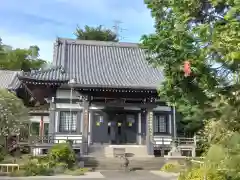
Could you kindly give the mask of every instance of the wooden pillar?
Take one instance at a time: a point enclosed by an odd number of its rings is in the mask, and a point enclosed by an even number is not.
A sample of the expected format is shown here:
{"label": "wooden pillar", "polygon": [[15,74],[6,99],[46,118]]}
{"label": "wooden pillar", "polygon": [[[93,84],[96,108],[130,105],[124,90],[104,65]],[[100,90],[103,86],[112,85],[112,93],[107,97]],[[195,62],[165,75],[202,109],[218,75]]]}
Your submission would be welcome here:
{"label": "wooden pillar", "polygon": [[92,115],[92,111],[89,111],[89,121],[88,125],[89,123],[88,128],[88,145],[90,145],[92,141],[91,138],[92,140],[92,117],[93,119]]}
{"label": "wooden pillar", "polygon": [[138,114],[138,144],[140,144],[141,146],[142,142],[142,132],[141,127],[142,129],[141,125],[142,127],[142,117],[141,119],[142,116],[140,111]]}
{"label": "wooden pillar", "polygon": [[40,122],[39,131],[40,137],[43,137],[44,133],[44,116],[41,116]]}
{"label": "wooden pillar", "polygon": [[88,154],[88,139],[89,123],[89,107],[90,103],[89,102],[89,98],[88,96],[84,96],[83,99],[83,127],[82,131],[83,129],[82,136],[82,143],[81,154],[84,155]]}
{"label": "wooden pillar", "polygon": [[52,97],[52,99],[50,103],[50,107],[49,111],[50,109],[49,118],[49,128],[48,132],[49,136],[52,136],[56,131],[55,127],[56,121],[56,106],[54,97]]}

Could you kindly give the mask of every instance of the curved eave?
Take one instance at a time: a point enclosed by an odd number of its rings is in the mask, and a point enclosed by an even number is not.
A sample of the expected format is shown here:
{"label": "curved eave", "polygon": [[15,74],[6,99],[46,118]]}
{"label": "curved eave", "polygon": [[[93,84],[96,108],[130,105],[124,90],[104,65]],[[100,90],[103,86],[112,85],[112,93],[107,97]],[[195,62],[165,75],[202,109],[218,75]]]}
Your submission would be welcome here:
{"label": "curved eave", "polygon": [[69,86],[78,89],[84,90],[97,91],[115,92],[142,92],[153,93],[157,93],[157,87],[151,86],[145,87],[147,86],[124,86],[106,85],[96,85],[78,84],[73,84]]}
{"label": "curved eave", "polygon": [[18,76],[19,80],[22,82],[29,84],[36,84],[40,85],[42,84],[55,85],[60,85],[64,84],[68,82],[68,80],[41,80],[29,77],[22,76]]}

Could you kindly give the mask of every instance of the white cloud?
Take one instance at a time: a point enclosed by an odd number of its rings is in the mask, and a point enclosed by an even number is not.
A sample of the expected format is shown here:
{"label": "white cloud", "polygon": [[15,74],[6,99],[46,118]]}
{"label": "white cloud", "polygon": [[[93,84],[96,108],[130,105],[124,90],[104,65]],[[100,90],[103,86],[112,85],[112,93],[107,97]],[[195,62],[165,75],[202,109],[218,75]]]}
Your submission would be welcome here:
{"label": "white cloud", "polygon": [[41,58],[48,61],[52,61],[53,53],[53,47],[54,39],[50,40],[45,40],[37,39],[32,36],[31,36],[28,34],[10,34],[5,31],[0,29],[0,35],[2,39],[4,44],[12,46],[14,48],[29,48],[29,46],[33,45],[37,45],[40,49],[40,58]]}
{"label": "white cloud", "polygon": [[[149,10],[145,7],[141,1],[137,0],[131,0],[131,3],[124,0],[90,0],[86,1],[80,0],[24,0],[23,2],[19,2],[19,0],[9,0],[3,2],[0,7],[0,15],[1,13],[1,9],[5,11],[22,13],[29,16],[21,19],[23,23],[19,22],[17,28],[14,24],[15,20],[8,21],[11,26],[0,26],[0,36],[3,40],[3,42],[12,46],[15,48],[27,48],[31,45],[39,45],[41,58],[52,61],[53,45],[56,36],[65,37],[69,37],[75,27],[79,22],[81,27],[86,24],[91,25],[98,25],[100,24],[108,27],[113,25],[113,20],[118,20],[122,21],[121,27],[127,30],[120,33],[124,39],[121,41],[137,41],[142,34],[153,32],[153,19],[151,18]],[[42,18],[41,21],[37,17]],[[60,22],[60,26],[56,24]],[[24,27],[27,23],[28,27]],[[38,19],[39,23],[36,23]]]}

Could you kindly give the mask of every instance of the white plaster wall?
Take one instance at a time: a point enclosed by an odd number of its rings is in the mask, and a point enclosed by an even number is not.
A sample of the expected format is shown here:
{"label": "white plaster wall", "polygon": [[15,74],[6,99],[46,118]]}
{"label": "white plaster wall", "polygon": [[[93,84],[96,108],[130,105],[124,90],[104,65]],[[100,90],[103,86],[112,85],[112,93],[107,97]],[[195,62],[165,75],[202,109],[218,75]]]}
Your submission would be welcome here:
{"label": "white plaster wall", "polygon": [[37,156],[42,154],[43,152],[42,153],[43,149],[41,148],[33,148],[32,151],[33,156]]}
{"label": "white plaster wall", "polygon": [[[164,136],[160,135],[162,136],[154,136],[153,138],[157,145],[170,145],[172,141],[172,137],[170,136]],[[164,140],[161,139],[164,138]]]}
{"label": "white plaster wall", "polygon": [[67,109],[83,109],[83,107],[81,107],[79,103],[71,103],[73,104],[67,103],[56,103],[56,108]]}
{"label": "white plaster wall", "polygon": [[[83,107],[78,103],[71,103],[73,104],[67,103],[56,103],[56,108],[63,109],[83,109]],[[88,108],[94,110],[100,109],[104,109],[104,106],[92,106]]]}
{"label": "white plaster wall", "polygon": [[[56,93],[56,98],[66,99],[70,99],[71,94],[71,90],[64,90],[58,89]],[[78,97],[77,92],[73,90],[72,94],[72,98],[74,99],[78,99]]]}
{"label": "white plaster wall", "polygon": [[167,106],[158,106],[152,110],[155,112],[160,111],[171,111],[171,107]]}
{"label": "white plaster wall", "polygon": [[171,120],[172,116],[173,115],[169,115],[169,120],[168,118],[169,122],[169,133],[172,134],[172,118]]}
{"label": "white plaster wall", "polygon": [[58,131],[59,117],[59,112],[55,112],[55,132],[59,132]]}
{"label": "white plaster wall", "polygon": [[[40,122],[41,120],[41,116],[31,116],[30,119],[31,122]],[[44,116],[43,119],[44,124],[45,123],[49,123],[49,116]]]}
{"label": "white plaster wall", "polygon": [[54,143],[64,143],[68,140],[73,140],[73,143],[77,143],[78,144],[82,143],[82,135],[78,135],[64,134],[56,134],[55,137]]}

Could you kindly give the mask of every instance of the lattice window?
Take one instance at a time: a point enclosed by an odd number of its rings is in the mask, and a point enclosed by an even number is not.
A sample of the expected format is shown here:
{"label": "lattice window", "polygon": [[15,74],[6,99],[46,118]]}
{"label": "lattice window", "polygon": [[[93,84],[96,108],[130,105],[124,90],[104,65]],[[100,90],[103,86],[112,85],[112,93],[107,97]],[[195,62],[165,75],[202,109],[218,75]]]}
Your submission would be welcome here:
{"label": "lattice window", "polygon": [[59,132],[76,132],[77,128],[77,112],[63,111],[62,112],[61,110],[60,115]]}
{"label": "lattice window", "polygon": [[155,115],[154,118],[154,132],[157,133],[166,133],[168,132],[167,127],[167,116],[165,115]]}

